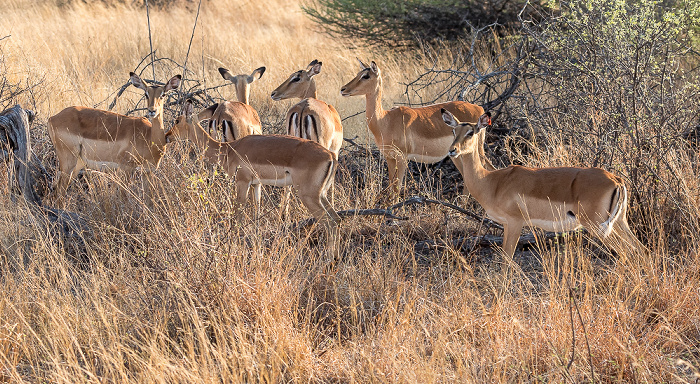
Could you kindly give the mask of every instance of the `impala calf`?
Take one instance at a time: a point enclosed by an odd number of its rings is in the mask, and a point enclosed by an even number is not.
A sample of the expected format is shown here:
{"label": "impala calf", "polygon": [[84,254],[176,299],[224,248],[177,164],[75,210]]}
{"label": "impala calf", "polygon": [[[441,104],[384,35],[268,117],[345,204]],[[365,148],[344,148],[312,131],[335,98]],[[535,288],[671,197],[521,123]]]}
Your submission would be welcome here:
{"label": "impala calf", "polygon": [[230,142],[252,134],[261,134],[261,123],[258,113],[249,104],[250,84],[256,80],[261,78],[267,68],[261,67],[255,70],[249,75],[232,75],[227,69],[223,68],[218,69],[223,78],[234,84],[238,101],[230,100],[215,104],[197,114],[200,121],[209,117],[209,132],[216,132],[221,129],[223,141]]}
{"label": "impala calf", "polygon": [[463,159],[465,184],[490,218],[504,225],[503,253],[508,257],[512,258],[524,225],[532,225],[548,231],[570,231],[582,227],[619,253],[631,247],[641,250],[645,249],[631,231],[626,219],[627,205],[627,189],[620,178],[600,168],[561,167],[536,169],[515,165],[493,171],[485,169],[478,154],[478,148],[484,144],[480,133],[490,122],[489,115],[481,115],[477,124],[460,122],[450,111],[442,109],[441,114],[446,124],[454,130],[454,138],[449,150],[450,157]]}
{"label": "impala calf", "polygon": [[174,126],[168,133],[168,138],[193,141],[198,147],[203,148],[205,159],[211,163],[219,163],[228,175],[235,175],[236,197],[237,202],[236,211],[239,218],[243,207],[247,202],[249,190],[253,188],[253,196],[257,208],[260,204],[261,185],[292,186],[296,189],[302,202],[319,221],[327,225],[332,236],[340,219],[325,195],[333,182],[337,163],[332,153],[315,142],[288,136],[274,135],[250,135],[229,143],[222,143],[215,140],[193,119],[192,105],[186,102],[183,116],[178,117]]}
{"label": "impala calf", "polygon": [[128,172],[145,163],[157,166],[162,156],[166,141],[163,129],[163,100],[166,93],[179,87],[182,76],[176,75],[163,86],[147,86],[138,75],[130,72],[131,84],[145,92],[147,100],[147,119],[142,117],[133,117],[88,107],[76,106],[66,108],[48,119],[48,133],[55,147],[59,168],[54,188],[54,194],[63,197],[71,180],[84,168],[100,169],[107,168],[120,168]]}
{"label": "impala calf", "polygon": [[[440,113],[441,107],[451,111],[461,119],[468,122],[476,122],[484,112],[482,107],[461,101],[455,101],[414,108],[403,106],[387,110],[382,108],[382,78],[380,70],[374,61],[368,66],[360,61],[361,70],[356,77],[341,88],[341,96],[357,96],[364,95],[366,99],[366,113],[367,125],[372,134],[379,149],[387,161],[390,182],[395,193],[399,192],[404,178],[408,160],[430,164],[444,159],[453,140],[452,130],[443,123]],[[457,168],[464,178],[464,165],[460,159],[451,158]],[[479,152],[489,168],[494,168],[484,155],[482,148]],[[469,194],[465,181],[463,193]]]}
{"label": "impala calf", "polygon": [[334,153],[336,160],[343,141],[343,129],[340,116],[333,106],[317,99],[316,85],[314,76],[320,73],[322,65],[318,60],[314,60],[308,65],[306,70],[300,70],[294,73],[271,93],[271,98],[276,101],[292,98],[302,98],[300,102],[291,107],[286,116],[287,131],[288,135],[303,138],[317,142]]}

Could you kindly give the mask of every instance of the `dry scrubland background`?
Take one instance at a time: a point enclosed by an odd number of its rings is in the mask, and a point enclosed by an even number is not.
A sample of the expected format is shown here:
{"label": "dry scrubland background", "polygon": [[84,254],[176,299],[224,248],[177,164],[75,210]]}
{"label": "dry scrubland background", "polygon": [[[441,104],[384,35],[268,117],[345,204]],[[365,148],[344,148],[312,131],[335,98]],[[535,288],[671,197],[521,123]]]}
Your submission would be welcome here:
{"label": "dry scrubland background", "polygon": [[[404,211],[412,219],[392,226],[372,217],[343,220],[344,260],[331,265],[315,231],[293,231],[279,217],[278,192],[268,188],[261,221],[236,223],[229,219],[231,182],[200,163],[185,144],[170,147],[159,169],[147,178],[95,173],[73,185],[67,209],[85,216],[91,229],[81,238],[63,238],[39,229],[25,205],[10,197],[7,174],[2,179],[0,239],[0,382],[452,382],[566,382],[597,381],[654,382],[694,382],[700,360],[700,265],[694,233],[687,233],[681,246],[667,243],[664,228],[645,221],[643,240],[651,245],[651,255],[611,255],[579,235],[566,236],[566,247],[538,245],[515,259],[521,268],[509,270],[490,251],[452,246],[452,239],[485,232],[454,211],[421,207]],[[73,104],[106,106],[149,50],[145,10],[32,0],[11,0],[0,3],[0,38],[3,72],[8,81],[34,87],[11,100],[39,113],[32,132],[34,151],[52,173],[53,149],[44,130],[47,117]],[[224,84],[215,69],[222,65],[239,74],[267,65],[265,76],[253,85],[251,101],[270,128],[293,102],[273,103],[267,95],[288,76],[315,58],[325,62],[318,79],[320,97],[335,105],[343,117],[365,110],[363,98],[340,99],[339,88],[357,72],[355,57],[377,61],[384,72],[385,108],[403,101],[403,83],[413,80],[434,62],[417,51],[376,52],[318,34],[294,1],[204,1],[187,67],[208,85]],[[184,62],[196,9],[190,5],[152,11],[153,44],[159,56]],[[334,201],[337,209],[374,207],[381,187],[382,163],[356,152],[364,177],[345,169],[338,176]],[[553,150],[533,151],[530,160],[505,148],[506,156],[540,166],[587,162],[581,151],[552,136]],[[697,201],[697,173],[679,165],[679,174],[689,202]],[[346,137],[358,136],[368,144],[363,115],[345,121]],[[142,95],[130,87],[114,108],[122,112],[133,108]],[[681,217],[696,224],[699,216],[691,203]],[[293,210],[293,222],[309,216],[297,203]],[[419,182],[410,188],[429,195],[438,193]],[[639,227],[639,207],[631,208],[631,226]],[[426,241],[442,245],[429,252],[416,251]],[[160,82],[175,75],[157,67]],[[231,98],[232,87],[223,87],[220,95]],[[444,52],[436,60],[447,63],[453,58]],[[458,204],[478,208],[463,197]],[[144,184],[155,190],[149,199]]]}

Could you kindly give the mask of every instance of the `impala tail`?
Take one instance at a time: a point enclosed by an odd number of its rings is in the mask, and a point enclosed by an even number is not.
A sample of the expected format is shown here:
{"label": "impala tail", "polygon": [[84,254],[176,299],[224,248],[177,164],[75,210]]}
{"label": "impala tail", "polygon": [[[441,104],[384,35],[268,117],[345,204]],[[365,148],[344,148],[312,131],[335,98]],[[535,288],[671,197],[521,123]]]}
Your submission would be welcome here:
{"label": "impala tail", "polygon": [[[318,142],[319,138],[318,126],[315,118],[311,115],[306,115],[304,119],[303,125],[303,129],[306,134],[306,139],[312,140]],[[312,136],[312,132],[315,134]]]}
{"label": "impala tail", "polygon": [[212,105],[203,110],[198,113],[198,119],[201,120],[207,119],[211,119],[214,113],[219,106],[219,103],[216,103]]}
{"label": "impala tail", "polygon": [[613,229],[614,224],[619,220],[623,213],[624,209],[627,205],[628,196],[626,187],[623,185],[619,185],[614,191],[611,200],[611,206],[610,215],[608,219],[600,225],[600,231],[603,237],[609,236]]}
{"label": "impala tail", "polygon": [[336,160],[331,160],[323,182],[323,188],[322,190],[324,194],[329,190],[333,183],[335,172],[336,166],[337,168]]}

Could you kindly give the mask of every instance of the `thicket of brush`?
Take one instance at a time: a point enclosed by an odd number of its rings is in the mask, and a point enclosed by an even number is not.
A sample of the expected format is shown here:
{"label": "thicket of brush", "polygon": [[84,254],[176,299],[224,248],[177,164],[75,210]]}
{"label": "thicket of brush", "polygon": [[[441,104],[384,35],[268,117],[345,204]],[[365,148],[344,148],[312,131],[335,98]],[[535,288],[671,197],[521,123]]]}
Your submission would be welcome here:
{"label": "thicket of brush", "polygon": [[[151,14],[157,57],[174,59],[155,62],[155,78],[162,81],[187,66],[188,90],[224,84],[215,69],[222,65],[241,74],[263,65],[269,69],[253,87],[250,103],[260,112],[267,132],[275,129],[290,103],[274,103],[267,95],[289,75],[317,57],[325,63],[318,78],[319,96],[335,105],[344,118],[364,110],[362,98],[340,99],[338,89],[358,72],[355,56],[378,61],[385,77],[385,106],[409,101],[453,98],[459,95],[484,103],[510,86],[513,74],[523,81],[501,107],[490,145],[492,159],[538,166],[598,165],[624,177],[631,193],[630,223],[651,253],[613,255],[583,234],[570,234],[551,241],[539,240],[515,256],[516,269],[506,265],[493,248],[456,240],[498,232],[443,206],[409,206],[394,212],[410,219],[388,223],[381,218],[353,217],[341,222],[343,260],[330,260],[318,228],[294,226],[310,215],[295,201],[288,219],[281,219],[280,190],[266,188],[259,220],[232,220],[232,180],[199,160],[198,152],[188,143],[174,143],[153,175],[90,172],[71,186],[65,208],[85,218],[89,230],[68,238],[38,224],[33,210],[12,192],[11,173],[2,173],[0,201],[0,382],[526,382],[691,382],[700,376],[700,277],[697,149],[692,139],[698,111],[695,63],[687,30],[676,25],[684,15],[671,12],[662,16],[645,2],[577,9],[547,18],[549,24],[526,25],[513,40],[477,38],[474,44],[427,53],[350,50],[343,41],[317,35],[297,4],[279,0],[273,6],[225,1],[216,9],[205,1],[188,57],[194,11],[186,7],[156,10]],[[55,168],[54,151],[44,128],[47,117],[72,104],[108,106],[132,69],[151,75],[151,67],[139,62],[150,50],[143,9],[76,2],[69,6],[14,0],[1,7],[0,42],[1,107],[17,103],[38,112],[31,133],[35,154],[50,172]],[[334,194],[335,209],[372,208],[381,200],[387,170],[376,153],[348,144],[343,151]],[[451,201],[478,213],[478,204],[456,194],[458,180],[448,168],[415,167],[406,192]],[[344,120],[346,135],[365,147],[370,141],[363,114]],[[138,109],[141,94],[128,87],[113,109],[120,112]],[[209,90],[211,97],[232,97],[230,89],[223,87]]]}

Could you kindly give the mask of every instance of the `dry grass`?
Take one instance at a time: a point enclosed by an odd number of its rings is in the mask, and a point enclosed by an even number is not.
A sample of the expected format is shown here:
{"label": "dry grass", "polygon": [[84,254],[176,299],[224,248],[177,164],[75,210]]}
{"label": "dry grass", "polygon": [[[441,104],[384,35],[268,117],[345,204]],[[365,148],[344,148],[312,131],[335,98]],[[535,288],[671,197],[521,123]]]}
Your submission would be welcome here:
{"label": "dry grass", "polygon": [[[700,257],[695,247],[670,254],[659,232],[651,254],[614,257],[579,235],[567,236],[565,245],[540,244],[516,257],[517,268],[509,269],[487,249],[468,252],[446,245],[424,254],[415,250],[417,240],[448,240],[477,233],[480,228],[456,213],[433,207],[406,210],[409,221],[390,224],[374,218],[352,218],[342,222],[343,261],[329,260],[315,230],[292,230],[280,219],[279,192],[267,187],[260,220],[237,223],[230,219],[231,181],[204,166],[184,143],[172,146],[154,175],[133,177],[95,172],[72,186],[67,208],[86,216],[93,231],[80,239],[65,239],[43,231],[32,219],[28,208],[10,198],[6,175],[0,180],[0,382],[203,382],[589,382],[592,363],[596,382],[693,382],[700,364]],[[149,50],[144,11],[122,7],[80,6],[59,9],[52,1],[11,0],[0,6],[0,36],[13,35],[0,43],[11,80],[42,83],[19,101],[39,112],[38,130],[47,117],[72,104],[96,105],[111,96]],[[317,57],[324,62],[320,94],[346,116],[364,109],[363,98],[340,99],[338,88],[356,74],[355,56],[377,59],[385,73],[386,107],[401,100],[401,82],[422,71],[424,62],[410,54],[373,54],[315,33],[294,2],[241,2],[205,1],[188,63],[200,77],[217,84],[223,83],[215,69],[222,65],[245,73],[264,64],[269,69],[252,90],[252,105],[279,114],[291,103],[275,105],[267,95],[292,72]],[[154,45],[160,55],[184,61],[195,12],[191,8],[153,11]],[[347,170],[341,170],[335,192],[337,209],[373,207],[380,198],[382,163],[356,155],[353,161],[363,167],[364,185],[359,187]],[[346,138],[359,134],[367,141],[363,115],[346,121]],[[37,131],[35,148],[50,165],[53,150],[43,131]],[[538,154],[537,165],[567,163],[565,150]],[[132,89],[115,108],[123,111],[140,96]],[[293,222],[308,215],[298,203],[292,210]],[[440,195],[420,182],[410,187],[430,195]],[[679,166],[691,187],[697,184],[697,176]]]}

